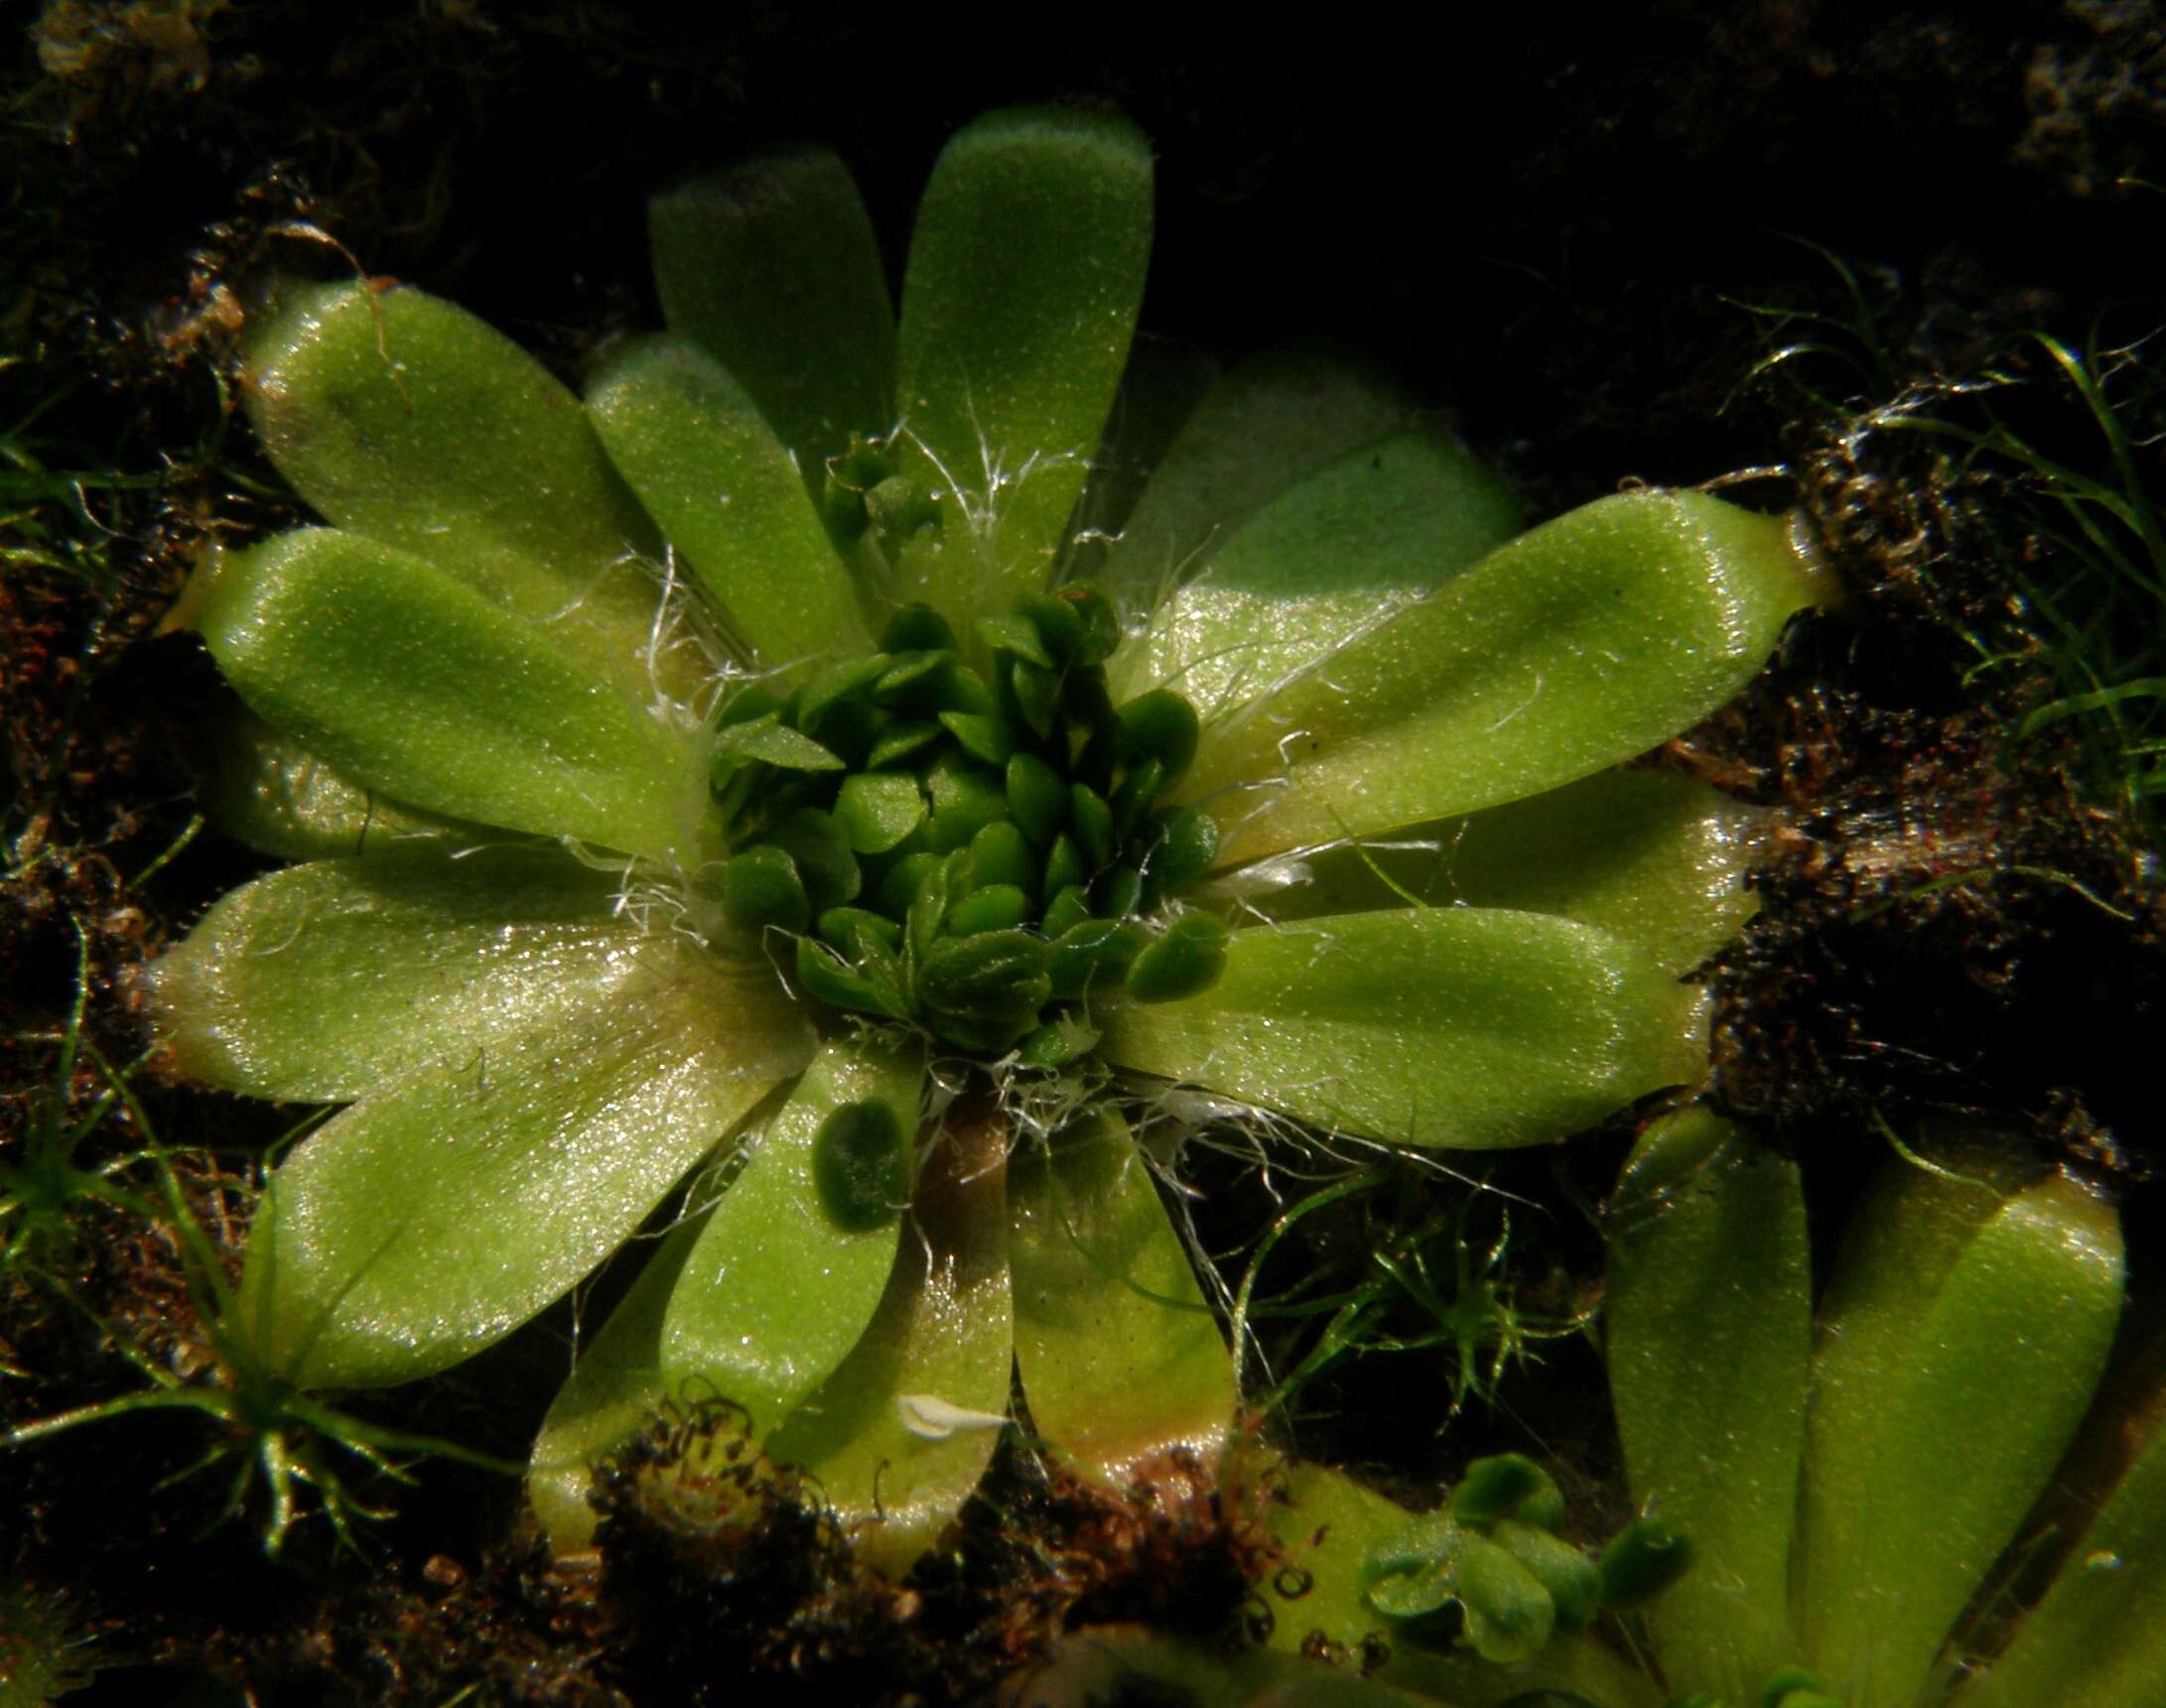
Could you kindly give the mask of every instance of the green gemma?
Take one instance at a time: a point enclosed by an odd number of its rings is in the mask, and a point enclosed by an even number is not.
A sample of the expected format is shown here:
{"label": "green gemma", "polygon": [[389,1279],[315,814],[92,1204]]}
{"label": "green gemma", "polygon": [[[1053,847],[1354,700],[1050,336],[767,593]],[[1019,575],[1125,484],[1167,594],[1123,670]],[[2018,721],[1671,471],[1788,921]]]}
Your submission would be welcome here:
{"label": "green gemma", "polygon": [[591,1468],[690,1392],[725,1396],[769,1458],[807,1473],[872,1563],[900,1572],[936,1541],[992,1456],[1018,1373],[1042,1450],[1108,1489],[1217,1457],[1236,1415],[1231,1358],[1128,1117],[1221,1116],[1432,1148],[1547,1144],[1705,1071],[1704,1011],[1686,975],[1741,923],[1757,815],[1695,783],[1627,764],[1736,694],[1824,585],[1790,524],[1688,492],[1616,495],[1529,532],[1497,476],[1374,375],[1310,354],[1271,354],[1223,373],[1129,362],[1151,237],[1151,153],[1134,127],[1101,111],[1018,108],[966,126],[933,167],[896,301],[849,172],[818,150],[762,158],[657,197],[649,221],[665,330],[614,346],[578,394],[481,321],[420,290],[358,282],[288,286],[249,328],[247,406],[267,455],[326,524],[218,555],[181,604],[243,702],[205,804],[230,835],[295,862],[223,898],[153,975],[160,1020],[184,1072],[250,1097],[340,1105],[276,1171],[252,1235],[234,1324],[284,1381],[357,1387],[433,1375],[510,1333],[613,1256],[651,1253],[548,1415],[529,1487],[558,1548],[587,1545]]}

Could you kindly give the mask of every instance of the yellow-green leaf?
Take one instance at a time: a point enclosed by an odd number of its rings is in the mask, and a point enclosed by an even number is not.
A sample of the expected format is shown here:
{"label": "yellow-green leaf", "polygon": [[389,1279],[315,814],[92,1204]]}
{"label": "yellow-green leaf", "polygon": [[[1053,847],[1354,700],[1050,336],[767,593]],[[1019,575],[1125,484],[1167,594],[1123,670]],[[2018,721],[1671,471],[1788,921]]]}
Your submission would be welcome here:
{"label": "yellow-green leaf", "polygon": [[1371,912],[1236,931],[1227,944],[1224,976],[1200,995],[1147,1006],[1107,1005],[1103,1054],[1119,1065],[1248,1100],[1325,1128],[1404,1143],[1461,1149],[1523,1145],[1562,1138],[1652,1091],[1697,1080],[1705,1069],[1700,998],[1634,947],[1601,931],[1545,916],[1496,910],[1436,908]]}

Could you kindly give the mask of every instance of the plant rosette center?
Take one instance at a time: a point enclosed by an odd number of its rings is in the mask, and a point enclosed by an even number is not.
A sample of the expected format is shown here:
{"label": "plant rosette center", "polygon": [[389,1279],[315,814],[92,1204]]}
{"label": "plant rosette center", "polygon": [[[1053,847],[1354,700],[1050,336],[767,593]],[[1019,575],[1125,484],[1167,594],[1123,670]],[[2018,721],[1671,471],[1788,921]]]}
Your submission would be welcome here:
{"label": "plant rosette center", "polygon": [[1213,913],[1189,912],[1147,926],[1168,898],[1207,872],[1218,849],[1217,823],[1201,808],[1159,804],[1195,755],[1199,720],[1184,697],[1159,689],[1114,709],[1103,668],[1121,638],[1116,612],[1100,592],[1076,588],[1025,596],[1013,611],[978,621],[978,637],[993,659],[992,680],[962,660],[953,630],[930,606],[907,606],[887,623],[880,652],[826,667],[786,699],[750,686],[725,703],[715,742],[713,784],[734,852],[719,871],[720,908],[738,932],[794,935],[794,973],[801,989],[837,1010],[905,1023],[947,1048],[1057,1069],[1091,1049],[1099,1037],[1085,1017],[1092,993],[1160,1002],[1208,990],[1223,968],[1226,927]]}
{"label": "plant rosette center", "polygon": [[1686,977],[1743,921],[1756,815],[1695,782],[1626,763],[1714,712],[1761,668],[1789,616],[1827,591],[1792,524],[1689,491],[1614,495],[1530,530],[1499,480],[1392,385],[1311,353],[1265,354],[1231,368],[1130,351],[1151,244],[1151,151],[1130,125],[1097,111],[1013,110],[968,125],[940,156],[921,205],[896,309],[868,214],[842,163],[817,150],[764,158],[655,197],[650,228],[666,331],[607,351],[580,396],[475,317],[419,290],[358,282],[284,287],[248,329],[246,402],[265,453],[325,522],[213,558],[179,606],[244,703],[205,808],[227,833],[292,862],[224,897],[153,974],[162,1025],[182,1072],[254,1098],[341,1106],[277,1169],[253,1230],[232,1332],[300,1390],[403,1382],[456,1365],[558,1301],[664,1214],[623,1301],[586,1344],[537,1443],[529,1488],[557,1546],[586,1545],[590,1470],[670,1407],[724,1398],[768,1459],[803,1470],[872,1563],[899,1572],[934,1542],[1015,1424],[1076,1474],[1122,1490],[1155,1464],[1209,1464],[1232,1426],[1233,1364],[1154,1174],[1201,1119],[1433,1150],[1549,1143],[1705,1072],[1704,1004]]}

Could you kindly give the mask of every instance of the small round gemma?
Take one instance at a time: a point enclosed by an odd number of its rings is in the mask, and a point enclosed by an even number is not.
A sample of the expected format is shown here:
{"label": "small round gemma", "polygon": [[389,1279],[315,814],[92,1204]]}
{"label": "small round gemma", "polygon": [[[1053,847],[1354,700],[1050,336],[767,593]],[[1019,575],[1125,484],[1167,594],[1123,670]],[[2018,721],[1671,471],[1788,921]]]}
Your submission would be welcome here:
{"label": "small round gemma", "polygon": [[1193,761],[1200,736],[1199,719],[1189,700],[1169,690],[1153,690],[1121,707],[1119,714],[1125,736],[1127,755],[1132,765],[1144,759],[1156,759],[1162,768],[1162,784],[1169,785],[1178,779]]}
{"label": "small round gemma", "polygon": [[1181,915],[1137,956],[1125,979],[1127,994],[1139,1002],[1173,1001],[1198,994],[1215,985],[1225,967],[1228,930],[1222,921],[1209,914],[1193,912]]}
{"label": "small round gemma", "polygon": [[772,927],[788,932],[802,932],[810,917],[810,905],[805,886],[794,859],[780,848],[761,845],[731,857],[721,871],[722,902],[725,914],[739,929],[756,933]]}
{"label": "small round gemma", "polygon": [[1448,1506],[1453,1515],[1467,1522],[1484,1524],[1510,1517],[1553,1531],[1561,1523],[1564,1511],[1562,1495],[1554,1478],[1532,1459],[1514,1452],[1475,1459],[1451,1494]]}
{"label": "small round gemma", "polygon": [[1695,1555],[1690,1536],[1679,1526],[1658,1516],[1643,1516],[1626,1527],[1609,1544],[1601,1556],[1599,1567],[1603,1603],[1613,1609],[1631,1609],[1652,1599],[1684,1575]]}
{"label": "small round gemma", "polygon": [[871,1232],[895,1221],[907,1200],[906,1136],[894,1112],[882,1101],[867,1101],[842,1105],[825,1118],[814,1140],[813,1173],[822,1206],[833,1226],[847,1233]]}

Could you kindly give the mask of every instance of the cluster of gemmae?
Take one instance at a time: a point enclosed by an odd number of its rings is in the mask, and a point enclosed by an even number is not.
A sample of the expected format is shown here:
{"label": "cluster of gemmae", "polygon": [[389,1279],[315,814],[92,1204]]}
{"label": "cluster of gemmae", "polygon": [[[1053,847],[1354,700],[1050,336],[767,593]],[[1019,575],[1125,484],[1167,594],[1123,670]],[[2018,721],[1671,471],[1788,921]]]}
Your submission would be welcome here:
{"label": "cluster of gemmae", "polygon": [[1218,848],[1217,822],[1202,808],[1156,806],[1193,760],[1199,732],[1195,710],[1175,691],[1155,690],[1114,708],[1103,669],[1121,638],[1117,614],[1102,592],[1079,587],[1023,596],[1012,612],[978,619],[993,681],[964,662],[952,627],[930,605],[907,606],[886,623],[878,652],[828,666],[786,698],[753,686],[725,702],[715,741],[714,787],[734,849],[719,876],[722,911],[738,930],[791,935],[798,985],[837,1010],[914,1024],[941,1044],[1046,1069],[1066,1065],[1098,1041],[1080,1015],[1093,993],[1158,1002],[1207,990],[1223,967],[1226,926],[1212,913],[1186,911],[1148,931],[1168,898],[1209,871]]}

